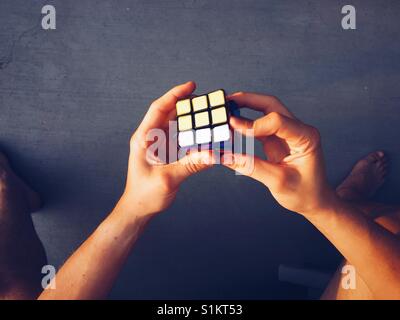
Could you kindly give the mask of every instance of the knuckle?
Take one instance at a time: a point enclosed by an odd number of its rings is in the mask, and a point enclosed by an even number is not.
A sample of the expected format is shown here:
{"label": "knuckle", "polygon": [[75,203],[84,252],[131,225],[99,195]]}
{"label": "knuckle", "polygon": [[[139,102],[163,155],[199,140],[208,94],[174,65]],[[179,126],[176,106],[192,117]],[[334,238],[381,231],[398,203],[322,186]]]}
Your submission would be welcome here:
{"label": "knuckle", "polygon": [[312,126],[307,126],[309,127],[310,137],[313,142],[317,144],[320,144],[321,140],[321,136],[320,131],[316,128]]}
{"label": "knuckle", "polygon": [[240,156],[235,156],[234,161],[234,165],[235,169],[242,170],[248,167],[248,165],[249,165],[246,157]]}
{"label": "knuckle", "polygon": [[275,104],[280,103],[280,102],[279,98],[273,95],[270,95],[268,96],[271,102],[271,103]]}
{"label": "knuckle", "polygon": [[270,121],[276,124],[281,124],[282,122],[282,115],[275,111],[272,112],[267,116]]}
{"label": "knuckle", "polygon": [[199,170],[197,165],[192,163],[190,163],[186,166],[186,170],[187,170],[189,174],[193,174],[197,172],[199,171],[197,170]]}
{"label": "knuckle", "polygon": [[247,94],[243,91],[238,91],[240,92],[236,92],[235,95],[235,96],[242,97],[243,97]]}
{"label": "knuckle", "polygon": [[131,136],[130,141],[130,149],[133,151],[138,151],[140,148],[140,144],[137,132],[136,132]]}
{"label": "knuckle", "polygon": [[189,157],[188,160],[185,165],[187,171],[191,174],[196,173],[198,170],[199,172],[199,167],[201,164],[200,159],[194,159],[193,157]]}
{"label": "knuckle", "polygon": [[134,148],[137,143],[136,133],[134,133],[131,137],[129,143],[130,143],[130,147],[133,148]]}
{"label": "knuckle", "polygon": [[152,101],[149,108],[150,110],[154,110],[158,108],[159,104],[159,99],[155,99],[157,100]]}

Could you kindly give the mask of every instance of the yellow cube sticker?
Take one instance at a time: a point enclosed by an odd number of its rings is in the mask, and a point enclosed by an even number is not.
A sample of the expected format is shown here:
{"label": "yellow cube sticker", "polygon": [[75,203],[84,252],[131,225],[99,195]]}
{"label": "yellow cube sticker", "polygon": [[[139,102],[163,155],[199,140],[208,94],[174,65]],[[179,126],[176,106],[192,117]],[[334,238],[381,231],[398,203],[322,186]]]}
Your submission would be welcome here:
{"label": "yellow cube sticker", "polygon": [[224,91],[222,90],[218,90],[208,94],[211,108],[212,107],[220,106],[225,104],[225,98]]}
{"label": "yellow cube sticker", "polygon": [[195,114],[195,127],[197,128],[205,126],[207,126],[211,123],[209,121],[209,116],[207,110],[206,112],[202,112],[198,113]]}
{"label": "yellow cube sticker", "polygon": [[192,129],[192,122],[191,115],[188,115],[184,116],[178,117],[178,125],[179,131],[183,131],[187,130]]}
{"label": "yellow cube sticker", "polygon": [[225,107],[220,107],[215,109],[214,108],[211,112],[212,118],[212,123],[215,124],[219,124],[223,123],[227,121],[227,116]]}
{"label": "yellow cube sticker", "polygon": [[176,104],[177,115],[180,116],[180,115],[187,114],[191,112],[191,104],[190,99],[187,99],[179,101]]}
{"label": "yellow cube sticker", "polygon": [[194,112],[206,109],[208,108],[208,105],[207,96],[205,95],[197,97],[196,97],[192,99],[193,108]]}

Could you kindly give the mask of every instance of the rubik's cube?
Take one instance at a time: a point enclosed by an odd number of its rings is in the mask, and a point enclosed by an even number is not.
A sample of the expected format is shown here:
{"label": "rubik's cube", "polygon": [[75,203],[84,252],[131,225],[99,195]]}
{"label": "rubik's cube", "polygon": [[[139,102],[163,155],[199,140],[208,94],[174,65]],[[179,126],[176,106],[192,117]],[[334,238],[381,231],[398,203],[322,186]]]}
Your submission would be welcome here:
{"label": "rubik's cube", "polygon": [[197,145],[215,143],[219,143],[230,140],[231,134],[228,123],[229,117],[229,109],[225,97],[225,93],[222,89],[203,95],[178,101],[176,104],[178,131],[178,143],[179,147],[184,148]]}

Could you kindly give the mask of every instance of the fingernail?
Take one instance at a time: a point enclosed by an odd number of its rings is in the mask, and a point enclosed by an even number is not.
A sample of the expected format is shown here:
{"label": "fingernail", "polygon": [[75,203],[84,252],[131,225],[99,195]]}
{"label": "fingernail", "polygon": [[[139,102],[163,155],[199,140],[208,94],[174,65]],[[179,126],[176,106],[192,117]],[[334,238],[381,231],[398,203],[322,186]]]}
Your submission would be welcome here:
{"label": "fingernail", "polygon": [[231,126],[235,127],[238,122],[237,118],[233,116],[232,116],[229,118],[229,122]]}

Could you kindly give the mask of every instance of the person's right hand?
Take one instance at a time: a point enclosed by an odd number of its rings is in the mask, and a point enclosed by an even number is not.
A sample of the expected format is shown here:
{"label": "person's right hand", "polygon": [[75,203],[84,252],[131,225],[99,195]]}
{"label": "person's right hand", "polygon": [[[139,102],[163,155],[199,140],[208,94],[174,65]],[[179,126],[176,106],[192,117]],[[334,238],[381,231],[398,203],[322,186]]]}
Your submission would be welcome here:
{"label": "person's right hand", "polygon": [[260,140],[263,144],[267,160],[249,155],[226,153],[222,159],[224,165],[240,173],[251,177],[263,183],[270,191],[274,197],[283,207],[306,216],[317,212],[332,205],[336,197],[332,189],[327,182],[324,166],[324,162],[318,130],[297,120],[276,97],[240,92],[230,96],[228,100],[233,100],[241,107],[246,107],[263,112],[264,116],[254,121],[241,118],[231,117],[230,124],[236,130],[245,135],[252,136]]}

